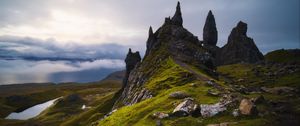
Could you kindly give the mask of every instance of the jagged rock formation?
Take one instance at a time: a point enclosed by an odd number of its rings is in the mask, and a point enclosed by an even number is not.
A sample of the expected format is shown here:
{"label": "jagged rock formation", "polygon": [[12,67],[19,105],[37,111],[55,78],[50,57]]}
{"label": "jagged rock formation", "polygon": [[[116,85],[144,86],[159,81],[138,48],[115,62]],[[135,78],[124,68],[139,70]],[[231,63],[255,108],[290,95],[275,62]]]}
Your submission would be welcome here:
{"label": "jagged rock formation", "polygon": [[146,54],[142,62],[135,67],[130,73],[127,81],[127,84],[121,96],[117,102],[116,107],[124,105],[130,105],[138,102],[144,99],[152,97],[153,93],[144,87],[144,85],[152,75],[154,75],[157,69],[160,67],[159,64],[170,57],[176,61],[194,63],[198,67],[208,70],[208,68],[213,68],[212,61],[212,57],[210,53],[201,46],[200,42],[197,37],[184,28],[182,26],[182,17],[180,8],[180,4],[178,1],[175,14],[172,19],[166,18],[164,23],[154,34],[151,26],[149,29],[149,36],[147,42],[147,47]]}
{"label": "jagged rock formation", "polygon": [[180,2],[177,3],[176,11],[174,15],[171,20],[172,20],[173,24],[175,25],[182,26],[183,22],[181,11],[180,4]]}
{"label": "jagged rock formation", "polygon": [[218,38],[218,34],[215,21],[214,15],[213,15],[211,10],[210,10],[207,16],[205,24],[203,30],[203,41],[205,45],[207,45],[216,46],[216,45]]}
{"label": "jagged rock formation", "polygon": [[129,51],[127,55],[125,60],[126,66],[126,70],[125,77],[123,81],[123,86],[124,88],[127,84],[127,81],[130,73],[132,69],[133,70],[135,66],[135,65],[141,61],[141,59],[140,55],[138,51],[134,53],[131,51],[131,48],[129,48]]}
{"label": "jagged rock formation", "polygon": [[218,38],[218,33],[217,31],[215,19],[213,14],[211,10],[208,13],[205,24],[203,30],[203,42],[202,42],[204,47],[210,52],[213,57],[213,61],[214,63],[212,64],[216,64],[215,61],[216,63],[216,58],[217,52],[221,49],[216,45]]}
{"label": "jagged rock formation", "polygon": [[[233,30],[226,45],[221,49],[216,46],[217,38],[217,31],[214,17],[211,11],[209,12],[204,29],[204,47],[198,39],[198,38],[191,33],[182,26],[182,16],[180,8],[180,3],[178,2],[174,16],[166,18],[164,24],[154,32],[151,25],[149,29],[149,36],[147,42],[147,50],[142,62],[140,62],[140,58],[134,58],[129,60],[129,56],[126,59],[126,75],[124,81],[123,91],[120,97],[117,101],[114,108],[126,105],[131,105],[143,100],[151,97],[155,94],[145,87],[145,85],[153,75],[157,74],[157,69],[159,69],[161,63],[170,58],[178,64],[186,63],[202,69],[209,74],[214,75],[215,64],[220,64],[237,63],[243,61],[252,63],[260,60],[262,55],[255,45],[252,39],[246,36],[247,27],[242,22]],[[185,78],[188,79],[194,78],[190,75],[186,75]],[[132,55],[130,50],[128,54]]]}
{"label": "jagged rock formation", "polygon": [[255,44],[252,38],[249,38],[246,33],[247,33],[247,24],[241,21],[237,24],[237,25],[231,32],[230,36],[228,37],[228,41],[226,45],[219,50],[217,57],[217,64],[220,65],[230,64],[239,63],[256,63],[256,62],[264,60],[264,56],[262,54],[258,49]]}
{"label": "jagged rock formation", "polygon": [[138,51],[134,53],[130,50],[132,49],[130,47],[129,50],[125,60],[126,65],[126,69],[125,76],[123,79],[123,83],[122,87],[115,95],[115,97],[119,97],[115,104],[113,108],[113,110],[117,107],[118,107],[121,100],[125,98],[123,97],[121,96],[125,96],[124,94],[128,89],[126,88],[127,86],[128,81],[129,77],[129,76],[131,72],[135,67],[135,66],[141,62],[141,58],[139,53]]}

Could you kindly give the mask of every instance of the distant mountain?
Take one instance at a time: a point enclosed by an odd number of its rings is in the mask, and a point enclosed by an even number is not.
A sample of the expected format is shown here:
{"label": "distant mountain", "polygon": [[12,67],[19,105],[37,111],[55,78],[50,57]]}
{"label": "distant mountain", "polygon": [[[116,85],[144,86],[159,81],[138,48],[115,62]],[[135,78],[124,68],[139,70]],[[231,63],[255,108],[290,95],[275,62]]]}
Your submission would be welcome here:
{"label": "distant mountain", "polygon": [[106,75],[108,76],[101,80],[103,81],[107,80],[111,80],[122,81],[124,79],[125,75],[125,70],[121,70],[123,71],[117,71],[112,73],[108,75]]}

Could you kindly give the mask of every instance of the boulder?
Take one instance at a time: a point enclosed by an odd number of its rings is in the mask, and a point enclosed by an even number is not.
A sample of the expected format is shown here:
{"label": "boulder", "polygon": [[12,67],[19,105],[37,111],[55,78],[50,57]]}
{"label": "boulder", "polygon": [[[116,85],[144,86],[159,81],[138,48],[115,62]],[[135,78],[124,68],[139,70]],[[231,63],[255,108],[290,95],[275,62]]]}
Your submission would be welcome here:
{"label": "boulder", "polygon": [[255,104],[254,106],[254,102],[253,104],[249,99],[242,99],[241,103],[240,101],[239,109],[240,113],[244,115],[252,115],[257,114],[257,110]]}
{"label": "boulder", "polygon": [[211,117],[219,113],[220,112],[222,112],[226,110],[226,106],[223,104],[219,102],[215,104],[202,104],[200,105],[201,111],[201,115],[204,117]]}
{"label": "boulder", "polygon": [[234,109],[232,113],[232,114],[234,117],[238,117],[240,113],[239,114],[239,109]]}
{"label": "boulder", "polygon": [[184,92],[180,91],[176,91],[178,92],[174,92],[169,95],[170,98],[181,99],[188,97],[189,95]]}
{"label": "boulder", "polygon": [[176,116],[182,117],[180,116],[186,116],[194,114],[196,114],[196,111],[200,110],[199,109],[198,105],[193,102],[195,101],[191,98],[187,98],[182,102],[173,110],[173,114],[171,115]]}
{"label": "boulder", "polygon": [[155,112],[153,115],[153,117],[160,119],[161,119],[169,117],[169,114],[166,114],[162,112]]}
{"label": "boulder", "polygon": [[213,96],[220,96],[220,93],[216,91],[214,91],[210,89],[207,91],[207,93],[208,95]]}

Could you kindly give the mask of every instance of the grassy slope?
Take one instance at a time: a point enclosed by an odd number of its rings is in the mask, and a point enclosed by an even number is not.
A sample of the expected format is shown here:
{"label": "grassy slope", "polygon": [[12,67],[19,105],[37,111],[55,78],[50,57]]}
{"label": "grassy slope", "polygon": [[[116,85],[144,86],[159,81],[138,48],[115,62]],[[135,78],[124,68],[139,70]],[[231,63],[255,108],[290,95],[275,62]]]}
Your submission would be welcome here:
{"label": "grassy slope", "polygon": [[[126,125],[131,126],[156,125],[157,120],[150,116],[156,112],[160,112],[171,113],[173,110],[182,100],[175,99],[169,98],[169,94],[176,91],[182,91],[188,93],[191,97],[195,99],[197,103],[202,104],[209,104],[216,103],[219,99],[219,97],[207,96],[207,90],[213,88],[205,86],[205,82],[197,79],[187,79],[190,77],[182,77],[190,74],[188,71],[177,64],[170,58],[163,62],[156,75],[151,78],[144,86],[157,94],[154,97],[133,105],[131,106],[126,106],[121,108],[116,112],[107,118],[99,122],[99,126],[106,125],[122,126]],[[224,113],[212,118],[206,119],[201,117],[197,118],[191,117],[171,118],[162,120],[163,125],[181,126],[190,125],[205,125],[211,123],[218,123],[228,121],[239,121],[241,125],[253,125],[253,123],[260,124],[264,124],[265,120],[257,118],[235,118],[230,115],[230,113]],[[195,72],[203,74],[201,70],[194,68]],[[191,85],[192,83],[196,84],[196,87]]]}
{"label": "grassy slope", "polygon": [[280,49],[282,50],[277,50],[267,53],[265,56],[266,61],[270,62],[285,63],[291,62],[298,63],[299,65],[300,61],[300,49],[296,49],[288,50]]}
{"label": "grassy slope", "polygon": [[[208,103],[213,103],[217,102],[219,98],[210,96],[207,95],[207,90],[212,88],[205,86],[205,82],[197,79],[187,79],[192,77],[183,77],[192,73],[175,63],[172,58],[169,58],[161,63],[159,68],[155,74],[145,85],[146,88],[154,92],[155,96],[151,98],[131,106],[126,106],[121,108],[106,119],[99,121],[99,126],[106,125],[122,126],[127,125],[145,126],[150,125],[156,125],[157,120],[150,116],[156,112],[160,112],[171,113],[172,111],[182,100],[168,98],[170,93],[177,91],[183,91],[191,95],[199,104]],[[264,86],[268,87],[281,86],[286,86],[299,87],[300,79],[300,72],[276,78],[267,78],[263,75],[257,77],[252,70],[256,66],[262,73],[275,70],[272,68],[267,68],[263,66],[258,66],[247,64],[235,64],[233,65],[222,66],[218,68],[218,72],[222,74],[221,80],[215,80],[220,84],[226,87],[227,84],[238,84],[248,86]],[[255,116],[247,117],[233,117],[229,111],[228,111],[211,118],[207,118],[197,117],[199,118],[190,117],[170,118],[161,120],[163,125],[182,126],[189,125],[193,126],[204,125],[215,123],[230,122],[235,121],[239,123],[235,125],[247,126],[260,125],[268,125],[277,118],[271,115],[264,117]],[[269,100],[279,101],[285,99],[291,99],[286,96],[263,93],[262,95]],[[299,113],[299,107],[300,99],[296,98],[289,101],[295,110],[295,113]],[[210,79],[212,79],[201,70],[190,65],[193,70],[197,73],[205,76]],[[265,111],[268,105],[263,104],[258,106],[259,111]],[[258,96],[262,94],[249,94],[243,96],[250,98]],[[235,81],[242,78],[245,81],[239,82]],[[190,86],[193,82],[198,86]]]}

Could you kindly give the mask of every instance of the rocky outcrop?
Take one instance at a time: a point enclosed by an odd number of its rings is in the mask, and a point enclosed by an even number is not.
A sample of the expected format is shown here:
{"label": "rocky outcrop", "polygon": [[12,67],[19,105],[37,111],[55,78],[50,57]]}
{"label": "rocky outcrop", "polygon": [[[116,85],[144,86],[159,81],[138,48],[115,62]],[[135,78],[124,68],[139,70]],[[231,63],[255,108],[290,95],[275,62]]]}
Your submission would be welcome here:
{"label": "rocky outcrop", "polygon": [[[141,58],[139,53],[138,51],[133,53],[131,49],[130,47],[125,60],[126,66],[125,77],[123,79],[123,84],[121,89],[116,93],[114,97],[119,97],[117,101],[116,99],[115,105],[114,103],[113,109],[119,108],[118,107],[123,105],[122,101],[126,96],[124,94],[125,91],[129,89],[127,89],[128,81],[131,72],[136,66],[138,64],[141,62]],[[139,95],[139,97],[143,97],[143,95]]]}
{"label": "rocky outcrop", "polygon": [[189,96],[187,93],[180,91],[176,91],[178,92],[174,92],[169,95],[170,98],[181,99],[185,98]]}
{"label": "rocky outcrop", "polygon": [[207,16],[205,24],[203,30],[203,41],[205,45],[207,45],[216,46],[216,45],[218,38],[218,34],[215,21],[214,14],[213,16],[212,11],[209,11],[208,15]]}
{"label": "rocky outcrop", "polygon": [[123,80],[123,86],[124,88],[127,84],[128,78],[131,71],[132,70],[133,70],[137,63],[138,63],[142,60],[141,59],[140,55],[138,51],[134,53],[131,51],[131,48],[129,48],[129,51],[126,57],[125,61],[126,65],[126,69],[125,78]]}
{"label": "rocky outcrop", "polygon": [[237,24],[237,25],[231,32],[230,36],[228,37],[228,41],[226,45],[219,50],[217,56],[217,62],[215,62],[219,65],[222,65],[238,63],[255,63],[264,60],[264,56],[262,54],[258,49],[255,44],[252,38],[247,37],[247,24],[241,21]]}
{"label": "rocky outcrop", "polygon": [[181,11],[180,4],[180,2],[177,3],[176,11],[174,15],[171,20],[174,25],[182,26],[183,22]]}

